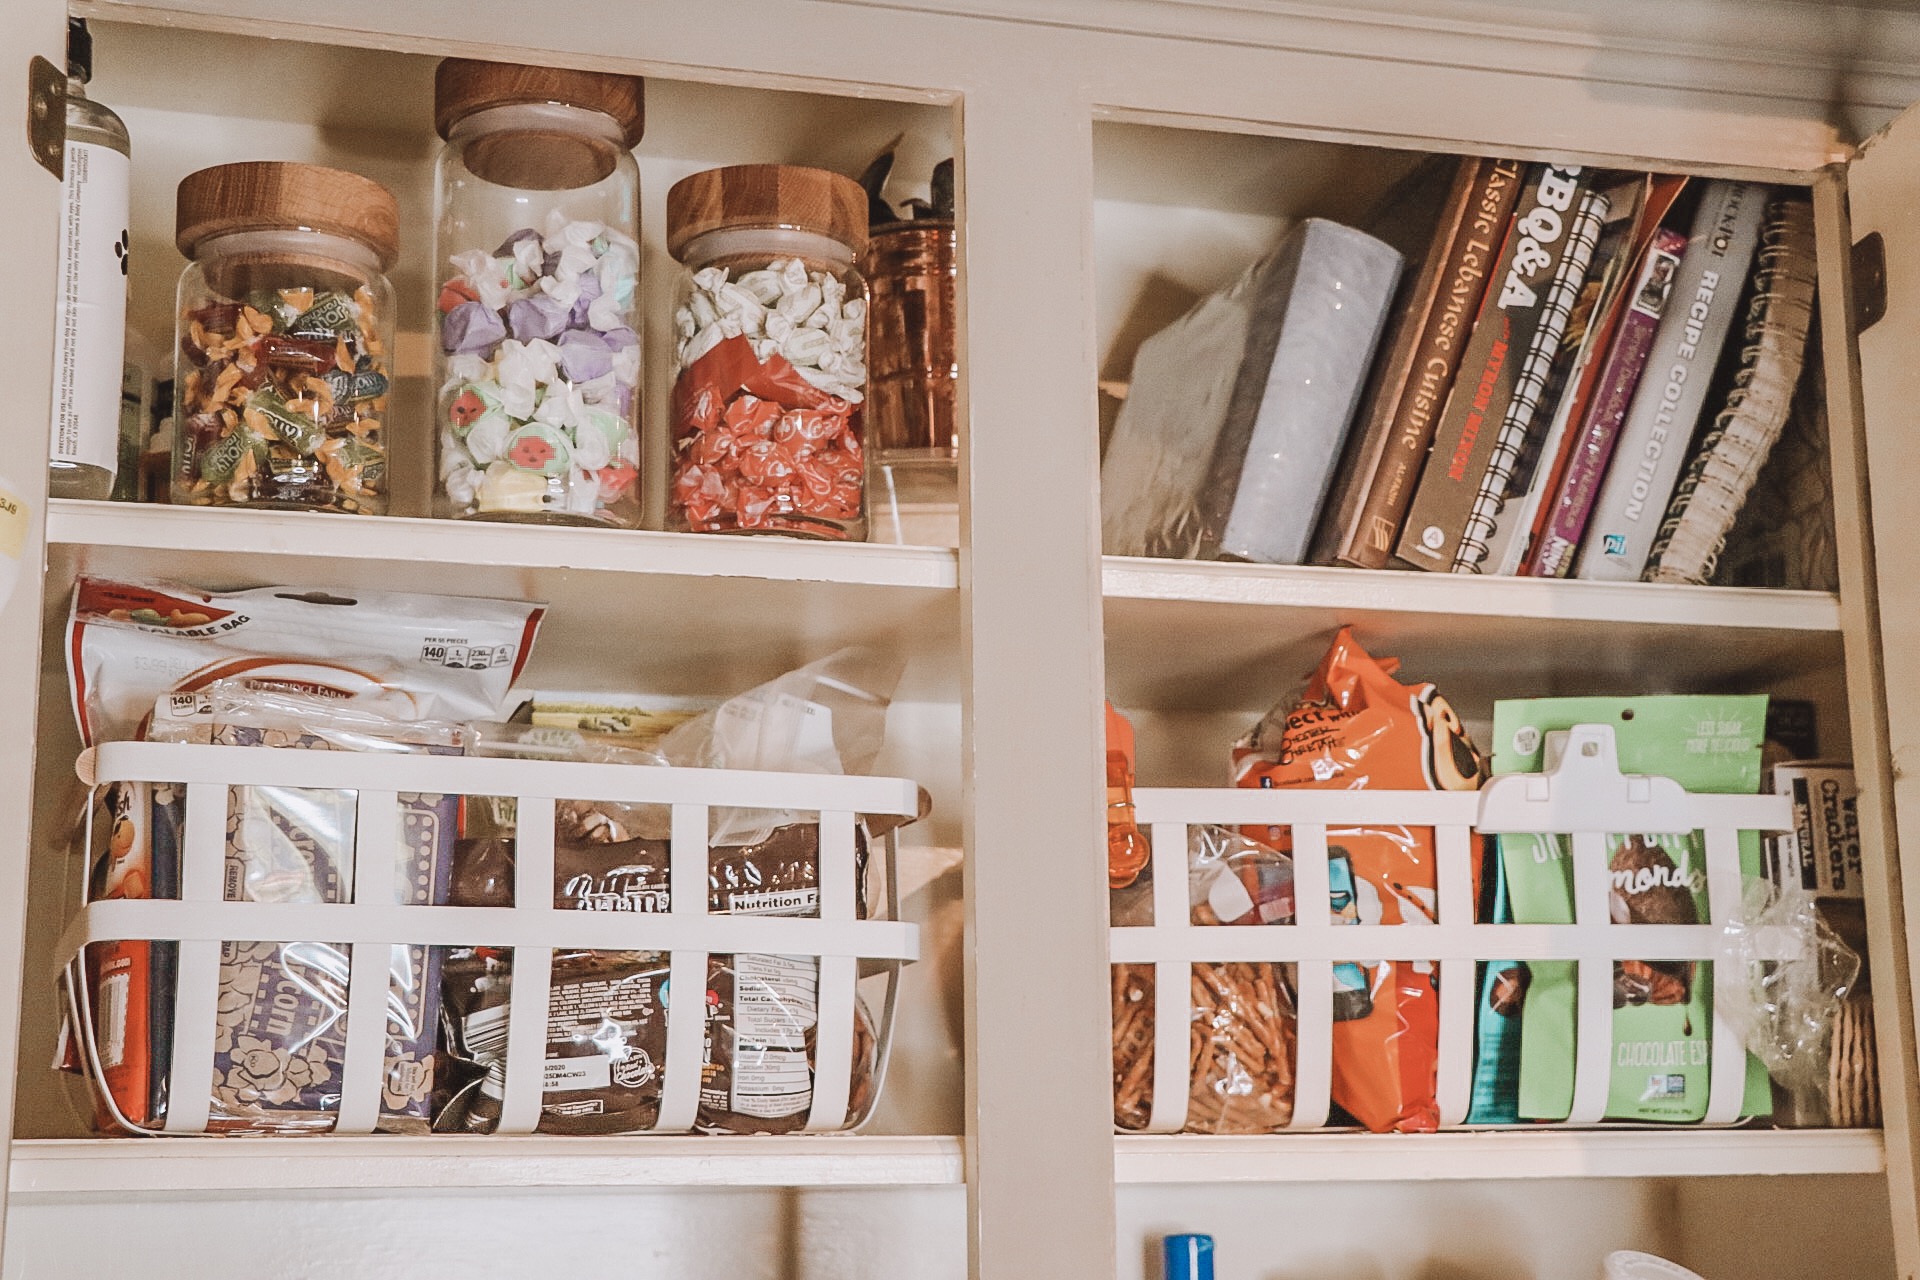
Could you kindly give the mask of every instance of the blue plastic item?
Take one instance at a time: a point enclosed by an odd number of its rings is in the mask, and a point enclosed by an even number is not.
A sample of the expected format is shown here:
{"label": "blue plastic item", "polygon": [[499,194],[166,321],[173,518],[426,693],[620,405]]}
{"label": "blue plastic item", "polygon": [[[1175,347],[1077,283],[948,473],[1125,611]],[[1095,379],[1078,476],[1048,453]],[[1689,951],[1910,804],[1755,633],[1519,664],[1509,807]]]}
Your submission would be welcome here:
{"label": "blue plastic item", "polygon": [[1214,1240],[1209,1234],[1179,1234],[1165,1237],[1163,1241],[1164,1259],[1163,1280],[1213,1280],[1214,1272],[1213,1264]]}

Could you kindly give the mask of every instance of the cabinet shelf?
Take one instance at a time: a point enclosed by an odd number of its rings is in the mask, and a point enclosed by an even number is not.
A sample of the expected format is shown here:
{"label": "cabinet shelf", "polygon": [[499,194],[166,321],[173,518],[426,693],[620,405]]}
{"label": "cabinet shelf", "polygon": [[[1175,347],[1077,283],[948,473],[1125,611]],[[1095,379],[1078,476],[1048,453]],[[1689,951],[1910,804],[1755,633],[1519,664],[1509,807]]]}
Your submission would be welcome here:
{"label": "cabinet shelf", "polygon": [[1460,575],[1108,556],[1103,559],[1103,593],[1110,599],[1246,605],[1324,606],[1443,615],[1617,622],[1640,626],[1677,626],[1838,633],[1840,626],[1837,596],[1826,592]]}
{"label": "cabinet shelf", "polygon": [[[827,1136],[769,1137],[492,1138],[486,1137],[159,1140],[16,1140],[10,1186],[16,1198],[135,1193],[163,1187],[174,1193],[344,1189],[639,1187],[880,1187],[961,1185],[964,1159],[957,1137]],[[1878,1174],[1886,1165],[1879,1131],[1619,1131],[1455,1132],[1434,1135],[1312,1134],[1219,1138],[1190,1135],[1116,1137],[1116,1180],[1122,1184],[1331,1182]]]}
{"label": "cabinet shelf", "polygon": [[234,566],[267,557],[346,562],[337,573],[357,572],[362,562],[435,565],[457,572],[532,570],[819,582],[855,587],[949,590],[957,585],[956,558],[953,549],[828,542],[780,537],[753,538],[392,517],[361,519],[295,512],[245,511],[54,499],[50,504],[47,538],[50,547],[83,547],[105,561],[94,568],[149,555],[176,562],[180,553],[218,555],[219,573],[243,576]]}
{"label": "cabinet shelf", "polygon": [[12,1146],[11,1193],[16,1197],[151,1192],[270,1192],[275,1190],[596,1187],[823,1187],[959,1185],[963,1178],[959,1138],[819,1135],[727,1137],[403,1137],[18,1140]]}
{"label": "cabinet shelf", "polygon": [[1129,1135],[1116,1138],[1116,1181],[1123,1183],[1261,1183],[1578,1178],[1696,1177],[1742,1175],[1880,1174],[1886,1166],[1883,1138],[1878,1130],[1621,1130],[1597,1131],[1463,1131],[1424,1135],[1333,1133],[1213,1138],[1194,1135]]}
{"label": "cabinet shelf", "polygon": [[1832,593],[1633,583],[1613,583],[1105,557],[1103,573],[1109,690],[1122,705],[1200,710],[1241,710],[1269,705],[1317,661],[1336,627],[1351,623],[1370,652],[1401,657],[1411,677],[1434,680],[1458,704],[1479,707],[1498,697],[1587,694],[1630,688],[1651,693],[1771,688],[1786,674],[1839,669],[1842,638],[1839,600]]}
{"label": "cabinet shelf", "polygon": [[896,644],[919,661],[901,698],[957,698],[958,566],[953,549],[518,525],[393,517],[371,518],[58,500],[49,503],[47,608],[63,616],[73,578],[82,573],[169,579],[212,590],[265,585],[370,589],[545,600],[551,607],[524,688],[634,688],[676,695],[749,687],[842,645],[858,642]]}

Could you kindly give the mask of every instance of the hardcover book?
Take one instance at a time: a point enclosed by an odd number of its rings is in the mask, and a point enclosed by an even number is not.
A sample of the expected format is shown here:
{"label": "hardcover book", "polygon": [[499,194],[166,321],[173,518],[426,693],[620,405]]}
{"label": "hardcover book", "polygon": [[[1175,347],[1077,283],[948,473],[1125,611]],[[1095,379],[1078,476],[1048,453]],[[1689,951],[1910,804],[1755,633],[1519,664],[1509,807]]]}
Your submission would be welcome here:
{"label": "hardcover book", "polygon": [[1652,243],[1636,275],[1625,314],[1601,372],[1596,391],[1578,435],[1572,439],[1566,470],[1548,512],[1548,521],[1539,541],[1533,576],[1568,577],[1597,492],[1612,455],[1626,410],[1642,377],[1653,338],[1666,307],[1687,238],[1680,233],[1663,227]]}
{"label": "hardcover book", "polygon": [[1647,372],[1629,408],[1616,449],[1616,459],[1602,484],[1582,545],[1577,571],[1581,578],[1621,581],[1639,580],[1709,392],[1715,365],[1736,311],[1758,241],[1768,190],[1757,184],[1715,180],[1704,185],[1666,314],[1655,334]]}
{"label": "hardcover book", "polygon": [[1632,269],[1635,234],[1649,190],[1650,180],[1644,176],[1615,184],[1607,192],[1609,207],[1586,279],[1571,314],[1542,399],[1546,428],[1529,434],[1510,478],[1508,504],[1492,539],[1481,571],[1508,577],[1518,573],[1532,547],[1538,513],[1558,465],[1569,423],[1576,420],[1590,391],[1591,376],[1603,355],[1617,315],[1617,300]]}
{"label": "hardcover book", "polygon": [[1435,422],[1444,406],[1518,196],[1522,167],[1518,162],[1469,157],[1460,161],[1420,269],[1404,292],[1404,304],[1375,373],[1369,397],[1355,427],[1316,534],[1315,562],[1384,569],[1389,561],[1431,441]]}
{"label": "hardcover book", "polygon": [[1447,402],[1397,546],[1398,555],[1416,568],[1445,571],[1453,566],[1474,504],[1538,329],[1548,321],[1550,288],[1567,249],[1589,179],[1579,168],[1541,165],[1531,168]]}
{"label": "hardcover book", "polygon": [[1541,400],[1573,309],[1586,278],[1610,202],[1606,194],[1590,191],[1585,195],[1550,290],[1545,314],[1536,330],[1486,472],[1469,517],[1453,569],[1457,572],[1481,573],[1502,521],[1518,464],[1529,440],[1548,425],[1540,420]]}
{"label": "hardcover book", "polygon": [[1551,501],[1565,474],[1571,454],[1627,305],[1636,269],[1689,181],[1686,177],[1651,174],[1635,179],[1635,211],[1624,243],[1617,242],[1609,261],[1612,269],[1599,294],[1577,360],[1556,409],[1553,423],[1532,477],[1523,509],[1528,513],[1515,544],[1504,549],[1502,570],[1514,574],[1529,573],[1538,558],[1542,535],[1552,511]]}

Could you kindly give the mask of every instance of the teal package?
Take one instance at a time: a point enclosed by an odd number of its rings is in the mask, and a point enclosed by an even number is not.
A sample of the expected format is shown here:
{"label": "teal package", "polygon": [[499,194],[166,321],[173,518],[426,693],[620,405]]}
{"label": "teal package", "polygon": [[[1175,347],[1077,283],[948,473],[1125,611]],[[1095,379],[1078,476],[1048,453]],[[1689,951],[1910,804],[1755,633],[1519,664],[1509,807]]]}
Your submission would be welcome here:
{"label": "teal package", "polygon": [[[1530,981],[1528,966],[1518,961],[1485,961],[1479,965],[1479,1000],[1476,1012],[1477,1053],[1467,1122],[1474,1124],[1511,1124],[1521,1121],[1518,1105],[1523,998]],[[1491,923],[1511,923],[1513,918],[1504,872],[1499,858],[1493,858],[1489,869],[1495,883]]]}

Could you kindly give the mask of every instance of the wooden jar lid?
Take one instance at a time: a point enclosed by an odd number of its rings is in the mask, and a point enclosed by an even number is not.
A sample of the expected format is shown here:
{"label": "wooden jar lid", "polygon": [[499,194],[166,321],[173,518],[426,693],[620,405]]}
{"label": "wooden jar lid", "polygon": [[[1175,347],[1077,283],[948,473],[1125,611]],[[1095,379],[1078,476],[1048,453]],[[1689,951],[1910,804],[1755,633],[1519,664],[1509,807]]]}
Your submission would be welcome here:
{"label": "wooden jar lid", "polygon": [[193,172],[180,182],[177,195],[176,246],[190,258],[209,238],[238,232],[287,229],[307,229],[354,239],[374,251],[382,271],[389,269],[398,255],[398,209],[394,196],[382,185],[359,174],[307,164],[273,161],[227,163]]}
{"label": "wooden jar lid", "polygon": [[677,259],[690,241],[713,230],[777,226],[799,228],[846,243],[857,258],[866,246],[868,226],[866,193],[855,180],[830,171],[790,165],[761,164],[726,167],[694,174],[673,185],[667,196],[667,246]]}
{"label": "wooden jar lid", "polygon": [[630,150],[642,139],[644,128],[644,80],[636,76],[455,58],[441,61],[435,75],[434,107],[436,131],[444,140],[458,121],[476,112],[506,105],[555,103],[605,114],[612,117],[624,134],[625,147]]}

